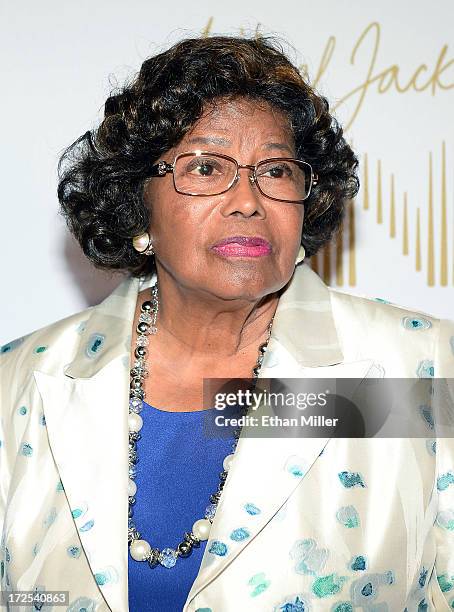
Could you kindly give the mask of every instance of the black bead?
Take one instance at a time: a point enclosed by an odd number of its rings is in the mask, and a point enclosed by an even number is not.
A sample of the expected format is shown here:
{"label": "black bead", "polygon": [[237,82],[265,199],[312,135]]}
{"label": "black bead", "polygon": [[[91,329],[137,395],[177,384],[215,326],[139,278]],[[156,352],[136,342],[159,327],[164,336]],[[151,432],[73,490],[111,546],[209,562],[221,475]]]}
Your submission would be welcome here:
{"label": "black bead", "polygon": [[142,304],[141,309],[144,312],[150,312],[152,309],[152,302],[147,300]]}
{"label": "black bead", "polygon": [[137,329],[137,333],[139,333],[143,334],[147,332],[149,328],[149,326],[148,324],[144,322],[140,322],[137,326],[136,331]]}
{"label": "black bead", "polygon": [[130,507],[129,506],[128,513],[128,518],[132,518],[133,516],[133,509]]}
{"label": "black bead", "polygon": [[192,550],[192,545],[187,541],[182,541],[177,547],[177,553],[182,557],[187,557],[191,554]]}
{"label": "black bead", "polygon": [[135,357],[138,358],[143,357],[146,355],[146,351],[145,347],[141,346],[137,346],[135,350]]}

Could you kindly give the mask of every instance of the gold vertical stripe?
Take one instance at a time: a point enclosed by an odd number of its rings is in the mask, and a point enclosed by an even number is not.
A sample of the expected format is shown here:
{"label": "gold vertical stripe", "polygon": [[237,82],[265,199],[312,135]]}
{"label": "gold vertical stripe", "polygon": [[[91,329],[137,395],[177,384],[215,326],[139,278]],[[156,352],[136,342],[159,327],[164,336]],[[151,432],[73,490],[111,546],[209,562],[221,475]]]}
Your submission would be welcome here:
{"label": "gold vertical stripe", "polygon": [[404,192],[404,199],[403,222],[403,255],[409,255],[409,246],[408,223],[408,211],[407,196],[407,192]]}
{"label": "gold vertical stripe", "polygon": [[440,269],[440,284],[443,286],[447,286],[448,282],[448,256],[447,233],[447,207],[446,184],[446,158],[445,143],[443,140],[442,145],[442,166],[441,189],[441,236]]}
{"label": "gold vertical stripe", "polygon": [[319,273],[318,254],[319,253],[317,253],[310,258],[311,269],[318,274]]}
{"label": "gold vertical stripe", "polygon": [[417,271],[421,271],[422,267],[421,266],[421,239],[420,216],[420,209],[421,208],[417,207],[417,216],[416,239],[416,269]]}
{"label": "gold vertical stripe", "polygon": [[213,22],[213,17],[211,16],[208,21],[206,26],[205,27],[202,32],[202,37],[208,37],[211,31]]}
{"label": "gold vertical stripe", "polygon": [[365,210],[369,209],[369,188],[368,165],[368,157],[367,153],[365,153],[364,158],[364,176],[363,180],[364,190],[363,209]]}
{"label": "gold vertical stripe", "polygon": [[377,223],[382,224],[383,220],[383,215],[382,211],[383,207],[382,198],[382,188],[381,165],[381,160],[378,160],[377,175]]}
{"label": "gold vertical stripe", "polygon": [[354,201],[350,201],[348,205],[348,217],[349,239],[349,286],[356,286],[356,245],[355,226],[355,222]]}
{"label": "gold vertical stripe", "polygon": [[339,286],[343,286],[344,282],[343,265],[343,233],[344,225],[342,224],[339,231],[337,235],[336,244],[336,284]]}
{"label": "gold vertical stripe", "polygon": [[394,174],[391,174],[391,192],[390,215],[390,237],[395,239],[396,233],[396,220],[395,215],[396,217],[395,204],[395,191],[394,178]]}
{"label": "gold vertical stripe", "polygon": [[427,248],[427,282],[429,286],[434,286],[435,282],[434,250],[434,234],[433,211],[433,173],[432,152],[429,153],[429,182],[428,205]]}
{"label": "gold vertical stripe", "polygon": [[331,273],[331,241],[323,248],[323,279],[326,285],[330,283]]}

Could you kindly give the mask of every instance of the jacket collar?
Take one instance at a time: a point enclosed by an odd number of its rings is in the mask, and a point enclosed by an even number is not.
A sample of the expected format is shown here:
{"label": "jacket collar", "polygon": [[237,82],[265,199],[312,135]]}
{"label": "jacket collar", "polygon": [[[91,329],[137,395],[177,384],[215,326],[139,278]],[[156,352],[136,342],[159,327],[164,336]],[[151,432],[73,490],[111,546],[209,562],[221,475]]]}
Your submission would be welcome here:
{"label": "jacket collar", "polygon": [[[270,342],[277,341],[288,351],[301,366],[311,367],[332,365],[344,361],[334,321],[331,305],[330,290],[319,277],[306,263],[295,268],[295,272],[280,296],[273,323]],[[120,355],[130,353],[131,334],[138,293],[156,284],[156,273],[139,279],[128,277],[102,302],[90,310],[89,316],[83,325],[80,341],[73,361],[66,366],[64,373],[71,378],[91,378],[110,362]]]}

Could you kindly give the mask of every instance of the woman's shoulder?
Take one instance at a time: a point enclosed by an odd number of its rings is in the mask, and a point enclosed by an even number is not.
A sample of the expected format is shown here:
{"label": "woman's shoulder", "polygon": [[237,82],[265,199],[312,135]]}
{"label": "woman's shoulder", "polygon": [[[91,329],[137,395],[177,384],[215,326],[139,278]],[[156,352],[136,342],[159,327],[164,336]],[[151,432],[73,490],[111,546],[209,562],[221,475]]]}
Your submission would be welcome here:
{"label": "woman's shoulder", "polygon": [[53,353],[60,353],[60,348],[64,346],[66,354],[72,344],[77,345],[77,339],[83,332],[86,324],[94,307],[90,307],[56,321],[25,335],[12,340],[0,346],[0,370],[4,373],[10,371],[11,374],[17,373],[17,368],[24,369],[27,365],[34,366],[43,358],[51,348]]}
{"label": "woman's shoulder", "polygon": [[348,310],[357,312],[362,310],[369,316],[387,322],[398,321],[404,329],[416,330],[425,329],[437,328],[441,322],[440,318],[424,310],[411,308],[388,300],[381,297],[373,297],[369,295],[349,293],[338,288],[329,287],[332,301],[334,306]]}
{"label": "woman's shoulder", "polygon": [[404,353],[418,362],[415,367],[418,376],[434,372],[437,377],[454,378],[454,320],[438,317],[422,310],[414,309],[394,303],[382,298],[351,294],[335,288],[329,288],[334,316],[339,335],[343,337],[345,343],[355,343],[365,349],[378,351],[389,357],[393,354],[399,359]]}

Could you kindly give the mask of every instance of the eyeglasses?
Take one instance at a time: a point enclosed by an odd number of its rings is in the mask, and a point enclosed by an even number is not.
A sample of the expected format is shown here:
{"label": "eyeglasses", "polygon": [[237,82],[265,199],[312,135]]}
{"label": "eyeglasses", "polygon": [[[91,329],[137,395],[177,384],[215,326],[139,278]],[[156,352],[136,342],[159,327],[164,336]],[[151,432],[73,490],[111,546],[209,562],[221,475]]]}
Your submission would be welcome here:
{"label": "eyeglasses", "polygon": [[240,178],[239,169],[246,168],[251,171],[249,178],[251,184],[256,185],[261,194],[270,199],[285,202],[301,203],[309,197],[313,185],[317,184],[318,176],[314,174],[310,164],[301,160],[290,158],[270,158],[262,160],[254,165],[241,165],[233,158],[223,154],[199,151],[179,153],[171,164],[165,161],[160,161],[151,168],[151,176],[162,177],[169,173],[173,174],[174,187],[177,192],[184,195],[199,196],[210,196],[219,195],[226,192],[237,183]]}

